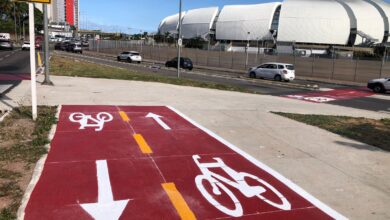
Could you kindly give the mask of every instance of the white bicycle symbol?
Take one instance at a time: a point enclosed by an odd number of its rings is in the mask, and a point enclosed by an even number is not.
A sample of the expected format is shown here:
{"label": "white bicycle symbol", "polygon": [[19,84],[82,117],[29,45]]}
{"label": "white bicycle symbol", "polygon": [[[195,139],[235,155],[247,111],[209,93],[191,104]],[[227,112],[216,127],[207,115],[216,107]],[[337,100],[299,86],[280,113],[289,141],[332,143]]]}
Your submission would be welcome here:
{"label": "white bicycle symbol", "polygon": [[[199,162],[200,156],[198,155],[193,155],[193,159],[203,174],[196,176],[195,181],[197,188],[208,201],[211,204],[225,214],[235,217],[239,217],[243,215],[243,209],[241,203],[228,187],[226,185],[233,187],[239,190],[242,194],[248,198],[257,197],[261,200],[277,208],[284,210],[291,210],[291,205],[287,199],[277,190],[271,185],[265,181],[251,174],[243,172],[238,172],[227,166],[221,158],[213,158],[217,162],[207,163],[203,163]],[[220,196],[223,192],[228,195],[234,204],[234,208],[232,209],[225,206],[215,199],[214,196]],[[280,202],[271,201],[263,196],[262,194],[268,191],[268,190],[274,193],[279,198]],[[233,181],[213,172],[209,170],[211,168],[222,168],[233,180]],[[250,178],[260,183],[260,186],[250,186],[245,180],[245,178]],[[212,194],[208,191],[202,181],[206,181],[212,186]]]}
{"label": "white bicycle symbol", "polygon": [[[106,122],[108,122],[113,120],[113,116],[110,114],[106,112],[101,112],[96,115],[96,119],[91,116],[93,115],[86,115],[82,113],[78,112],[74,113],[73,113],[69,116],[69,120],[72,122],[80,123],[80,125],[79,129],[84,129],[87,127],[96,127],[95,130],[96,131],[100,131],[103,129],[105,121]],[[94,122],[92,123],[88,123],[88,121]]]}

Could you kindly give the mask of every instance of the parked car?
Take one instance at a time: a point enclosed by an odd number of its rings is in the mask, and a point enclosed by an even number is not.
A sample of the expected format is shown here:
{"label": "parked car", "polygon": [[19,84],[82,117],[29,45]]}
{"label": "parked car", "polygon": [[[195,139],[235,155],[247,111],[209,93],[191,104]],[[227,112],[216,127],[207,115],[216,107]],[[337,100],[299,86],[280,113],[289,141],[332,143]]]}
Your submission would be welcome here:
{"label": "parked car", "polygon": [[295,73],[294,66],[293,64],[281,63],[266,63],[259,66],[250,68],[248,72],[250,78],[256,78],[273,79],[277,81],[291,81],[295,79]]}
{"label": "parked car", "polygon": [[368,88],[373,90],[376,93],[385,93],[386,91],[390,91],[390,78],[381,78],[379,79],[374,79],[369,81],[367,85]]}
{"label": "parked car", "polygon": [[[185,57],[181,57],[180,60],[180,67],[184,69],[192,70],[193,68],[193,64],[191,60],[191,59]],[[177,68],[178,64],[178,58],[176,57],[166,62],[165,65],[167,67],[172,67]]]}
{"label": "parked car", "polygon": [[127,51],[123,52],[117,56],[117,59],[118,61],[125,60],[128,62],[136,62],[140,63],[142,62],[142,58],[140,54],[138,52],[134,51]]}
{"label": "parked car", "polygon": [[81,43],[77,42],[75,43],[71,43],[67,45],[67,47],[66,51],[76,53],[78,53],[82,54],[82,50]]}
{"label": "parked car", "polygon": [[0,50],[13,50],[13,42],[9,40],[0,40]]}

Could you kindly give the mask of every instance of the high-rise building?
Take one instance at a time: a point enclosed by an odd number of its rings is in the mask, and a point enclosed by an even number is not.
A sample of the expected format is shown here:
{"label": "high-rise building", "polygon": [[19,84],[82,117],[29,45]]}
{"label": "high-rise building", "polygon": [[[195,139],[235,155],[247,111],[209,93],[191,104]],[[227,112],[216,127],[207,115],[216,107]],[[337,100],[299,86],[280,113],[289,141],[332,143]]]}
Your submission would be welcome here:
{"label": "high-rise building", "polygon": [[74,11],[75,13],[74,0],[65,0],[65,18],[66,22],[70,24],[72,26],[73,26],[75,25],[74,21],[75,15]]}
{"label": "high-rise building", "polygon": [[74,0],[74,25],[78,30],[79,28],[79,0]]}
{"label": "high-rise building", "polygon": [[61,23],[65,22],[65,0],[52,0],[51,6],[52,8],[52,22]]}

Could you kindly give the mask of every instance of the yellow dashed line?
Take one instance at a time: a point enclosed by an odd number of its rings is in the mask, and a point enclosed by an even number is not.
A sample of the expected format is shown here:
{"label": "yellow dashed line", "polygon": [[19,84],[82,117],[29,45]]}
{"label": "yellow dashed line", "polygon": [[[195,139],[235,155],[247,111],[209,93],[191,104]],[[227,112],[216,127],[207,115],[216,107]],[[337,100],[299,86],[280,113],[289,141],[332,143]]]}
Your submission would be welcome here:
{"label": "yellow dashed line", "polygon": [[124,111],[119,111],[119,113],[123,121],[128,122],[130,121],[130,119]]}
{"label": "yellow dashed line", "polygon": [[196,218],[194,214],[189,207],[184,199],[180,193],[177,189],[174,183],[163,183],[162,186],[165,191],[173,204],[178,213],[182,220],[196,220]]}
{"label": "yellow dashed line", "polygon": [[152,150],[145,140],[141,134],[134,134],[133,136],[139,146],[140,150],[141,148],[142,153],[147,154],[152,154],[153,152]]}

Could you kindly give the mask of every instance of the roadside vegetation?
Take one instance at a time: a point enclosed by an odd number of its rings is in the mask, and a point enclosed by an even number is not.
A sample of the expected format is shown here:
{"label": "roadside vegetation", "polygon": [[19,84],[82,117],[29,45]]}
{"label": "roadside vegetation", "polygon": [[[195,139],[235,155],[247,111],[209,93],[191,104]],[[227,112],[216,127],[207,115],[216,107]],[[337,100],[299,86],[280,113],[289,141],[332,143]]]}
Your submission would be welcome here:
{"label": "roadside vegetation", "polygon": [[20,205],[24,193],[31,179],[35,163],[47,152],[45,145],[49,143],[48,135],[52,125],[56,123],[56,107],[38,107],[39,114],[38,119],[34,122],[31,118],[31,111],[29,107],[20,107],[12,111],[0,124],[0,220],[16,219],[16,212]]}
{"label": "roadside vegetation", "polygon": [[142,73],[124,69],[100,65],[86,62],[75,59],[56,56],[53,56],[51,60],[51,71],[53,75],[81,77],[99,78],[112,79],[131,80],[136,81],[155,82],[186,86],[206,88],[222,90],[242,92],[249,93],[254,93],[250,91],[240,87],[213,83],[203,82],[192,80],[180,78],[180,79],[172,77],[158,75],[154,74]]}
{"label": "roadside vegetation", "polygon": [[313,115],[296,114],[277,112],[273,112],[273,113],[307,124],[321,128],[340,135],[349,138],[380,148],[387,151],[390,151],[390,118],[378,120],[363,118],[358,118],[342,116]]}

